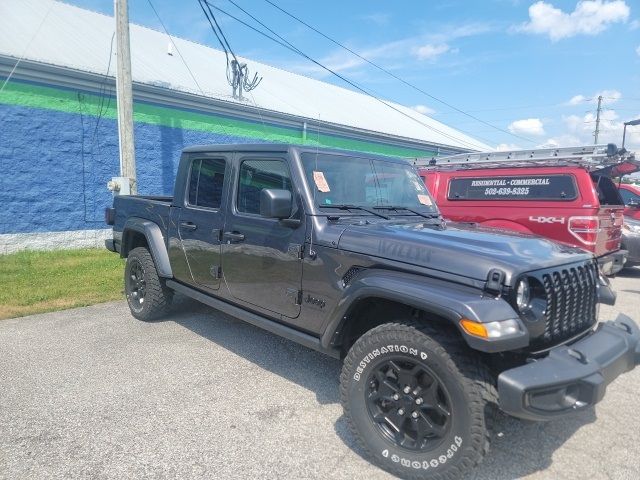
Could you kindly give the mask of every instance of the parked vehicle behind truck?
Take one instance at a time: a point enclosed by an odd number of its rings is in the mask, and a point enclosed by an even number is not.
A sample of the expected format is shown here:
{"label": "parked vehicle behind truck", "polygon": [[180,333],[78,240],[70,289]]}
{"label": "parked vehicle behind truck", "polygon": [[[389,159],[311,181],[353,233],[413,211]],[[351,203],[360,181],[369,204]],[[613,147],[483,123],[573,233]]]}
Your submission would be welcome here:
{"label": "parked vehicle behind truck", "polygon": [[[115,234],[106,247],[126,258],[125,293],[133,317],[147,321],[163,316],[177,291],[264,329],[343,361],[339,392],[348,426],[368,457],[380,467],[405,478],[457,479],[480,462],[488,450],[494,408],[523,419],[552,420],[585,409],[601,400],[608,384],[640,362],[640,328],[623,314],[614,321],[597,324],[598,302],[613,303],[615,297],[591,253],[541,238],[445,222],[414,168],[402,160],[316,148],[264,144],[190,147],[182,153],[173,197],[117,196],[105,215]],[[225,375],[222,364],[216,374]]]}
{"label": "parked vehicle behind truck", "polygon": [[484,226],[535,234],[590,251],[597,257],[603,272],[609,276],[621,270],[626,259],[626,251],[620,249],[625,205],[612,178],[618,168],[626,173],[638,168],[634,159],[619,155],[614,145],[605,146],[464,154],[447,157],[438,157],[419,162],[419,172],[445,218],[461,222],[470,222]]}
{"label": "parked vehicle behind truck", "polygon": [[640,186],[636,184],[626,184],[622,183],[618,185],[619,192],[625,205],[624,216],[640,222]]}

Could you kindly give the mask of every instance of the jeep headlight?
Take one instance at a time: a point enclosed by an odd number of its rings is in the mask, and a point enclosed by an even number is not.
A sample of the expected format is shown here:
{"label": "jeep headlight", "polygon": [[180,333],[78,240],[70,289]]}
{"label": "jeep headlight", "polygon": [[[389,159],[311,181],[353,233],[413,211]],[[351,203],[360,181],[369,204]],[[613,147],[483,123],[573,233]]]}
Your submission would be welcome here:
{"label": "jeep headlight", "polygon": [[525,310],[529,307],[531,299],[531,291],[528,279],[524,278],[519,280],[516,287],[516,304],[518,308],[521,312]]}
{"label": "jeep headlight", "polygon": [[496,321],[484,323],[477,322],[467,319],[461,319],[460,325],[464,331],[470,335],[486,339],[493,339],[511,337],[522,334],[522,329],[517,319],[509,319],[500,321]]}

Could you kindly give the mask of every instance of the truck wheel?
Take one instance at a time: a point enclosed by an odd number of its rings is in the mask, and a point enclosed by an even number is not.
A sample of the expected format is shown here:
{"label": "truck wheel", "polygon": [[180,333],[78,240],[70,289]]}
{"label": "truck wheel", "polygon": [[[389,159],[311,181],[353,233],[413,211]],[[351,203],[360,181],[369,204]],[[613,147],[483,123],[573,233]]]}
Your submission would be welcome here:
{"label": "truck wheel", "polygon": [[398,476],[411,479],[457,479],[477,465],[488,452],[490,434],[497,396],[490,373],[477,356],[470,353],[455,332],[417,324],[388,323],[372,329],[357,340],[346,356],[341,375],[341,400],[350,430],[373,463]]}
{"label": "truck wheel", "polygon": [[171,303],[173,295],[173,291],[166,287],[163,280],[158,276],[153,259],[148,250],[143,247],[137,247],[130,251],[125,265],[125,293],[130,310],[133,316],[139,320],[148,321],[156,319],[166,314]]}

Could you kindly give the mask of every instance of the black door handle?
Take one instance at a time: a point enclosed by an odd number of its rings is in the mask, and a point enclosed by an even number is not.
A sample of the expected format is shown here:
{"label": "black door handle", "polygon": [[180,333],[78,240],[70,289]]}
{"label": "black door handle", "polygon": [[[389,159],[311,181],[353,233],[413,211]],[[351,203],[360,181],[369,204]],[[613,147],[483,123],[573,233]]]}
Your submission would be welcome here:
{"label": "black door handle", "polygon": [[182,222],[181,221],[180,226],[182,229],[189,230],[193,231],[197,229],[197,225],[191,222]]}
{"label": "black door handle", "polygon": [[224,232],[223,237],[231,242],[240,242],[244,240],[245,239],[245,235],[237,232]]}

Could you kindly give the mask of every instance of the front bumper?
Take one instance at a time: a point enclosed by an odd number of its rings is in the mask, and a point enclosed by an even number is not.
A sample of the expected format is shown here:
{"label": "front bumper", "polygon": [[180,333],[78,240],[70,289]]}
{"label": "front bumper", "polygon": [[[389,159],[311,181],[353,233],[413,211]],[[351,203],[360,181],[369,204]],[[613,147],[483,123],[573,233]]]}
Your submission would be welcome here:
{"label": "front bumper", "polygon": [[551,350],[546,358],[502,372],[498,378],[499,407],[506,413],[516,417],[531,420],[549,420],[594,405],[604,397],[607,386],[621,374],[631,370],[640,363],[640,330],[633,320],[624,315],[619,315],[616,320],[600,324],[593,333],[573,344],[560,346]]}
{"label": "front bumper", "polygon": [[625,250],[620,250],[597,258],[600,268],[603,274],[609,276],[614,275],[623,269],[624,265],[627,260],[628,252]]}

